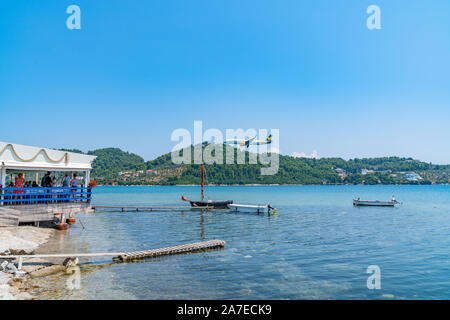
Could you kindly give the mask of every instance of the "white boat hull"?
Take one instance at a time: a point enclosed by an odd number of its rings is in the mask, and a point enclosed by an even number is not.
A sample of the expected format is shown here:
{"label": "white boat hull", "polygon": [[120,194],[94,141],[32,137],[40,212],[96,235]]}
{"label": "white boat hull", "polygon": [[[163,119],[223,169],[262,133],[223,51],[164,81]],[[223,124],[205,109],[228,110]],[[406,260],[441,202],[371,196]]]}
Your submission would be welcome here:
{"label": "white boat hull", "polygon": [[268,213],[269,211],[269,205],[253,205],[235,204],[229,204],[228,206],[231,210],[236,211],[250,212],[263,213]]}

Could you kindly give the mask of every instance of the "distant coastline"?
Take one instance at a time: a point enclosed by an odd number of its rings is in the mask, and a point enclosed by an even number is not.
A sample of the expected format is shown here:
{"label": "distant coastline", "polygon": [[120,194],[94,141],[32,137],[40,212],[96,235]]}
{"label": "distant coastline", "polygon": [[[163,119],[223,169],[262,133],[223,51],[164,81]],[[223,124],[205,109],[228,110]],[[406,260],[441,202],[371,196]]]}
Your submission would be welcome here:
{"label": "distant coastline", "polygon": [[[227,164],[205,164],[206,181],[208,185],[342,185],[443,185],[450,183],[450,165],[439,165],[425,162],[411,158],[399,157],[359,158],[347,160],[340,158],[308,158],[288,156],[279,154],[279,167],[274,175],[261,175],[263,165],[246,163],[242,164],[233,163]],[[87,152],[97,157],[92,164],[91,178],[97,179],[99,185],[174,185],[183,186],[200,185],[199,164],[176,164],[172,162],[171,153],[164,154],[151,161],[146,161],[138,155],[123,151],[117,148],[105,148]],[[251,153],[230,147],[237,153],[243,153],[244,159],[249,159]],[[64,150],[69,151],[83,153],[79,150]]]}
{"label": "distant coastline", "polygon": [[[385,186],[449,186],[450,183],[445,183],[441,184],[377,184],[373,185],[363,184],[207,184],[204,186],[225,187],[253,186],[325,186]],[[160,184],[156,185],[157,184],[149,184],[147,185],[98,185],[98,187],[168,187],[166,186],[173,187],[200,187],[200,184],[174,184],[176,185],[170,184],[164,185]]]}

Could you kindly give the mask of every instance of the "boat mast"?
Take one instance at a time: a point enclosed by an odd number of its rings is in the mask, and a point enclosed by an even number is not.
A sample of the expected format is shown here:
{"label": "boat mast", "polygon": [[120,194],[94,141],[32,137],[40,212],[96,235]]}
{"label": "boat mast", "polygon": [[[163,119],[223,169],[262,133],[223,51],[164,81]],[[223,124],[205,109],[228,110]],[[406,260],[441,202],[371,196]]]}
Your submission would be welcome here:
{"label": "boat mast", "polygon": [[201,164],[201,201],[203,201],[204,197],[204,170],[203,161]]}

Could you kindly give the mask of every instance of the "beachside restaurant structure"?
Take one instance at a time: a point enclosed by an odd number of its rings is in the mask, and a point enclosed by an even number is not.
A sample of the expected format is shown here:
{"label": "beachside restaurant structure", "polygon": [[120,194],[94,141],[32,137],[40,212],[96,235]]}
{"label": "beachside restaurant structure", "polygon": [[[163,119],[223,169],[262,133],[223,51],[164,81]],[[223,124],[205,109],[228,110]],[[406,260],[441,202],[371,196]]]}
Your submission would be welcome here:
{"label": "beachside restaurant structure", "polygon": [[[55,213],[68,214],[91,211],[91,188],[89,188],[91,164],[96,157],[82,154],[43,148],[0,142],[0,226],[15,226],[21,223],[33,223],[38,224],[42,221],[52,221]],[[42,187],[39,179],[47,172],[51,172],[51,177],[58,177],[58,183],[67,171],[71,177],[74,172],[79,175],[80,181],[78,187]],[[15,188],[11,186],[20,172],[26,177],[26,181],[36,181],[35,187]]]}

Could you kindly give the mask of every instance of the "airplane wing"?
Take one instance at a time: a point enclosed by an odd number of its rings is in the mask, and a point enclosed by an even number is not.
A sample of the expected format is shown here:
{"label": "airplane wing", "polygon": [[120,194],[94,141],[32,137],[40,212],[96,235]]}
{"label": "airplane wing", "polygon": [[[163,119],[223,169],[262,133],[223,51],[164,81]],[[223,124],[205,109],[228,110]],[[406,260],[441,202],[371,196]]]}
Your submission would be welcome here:
{"label": "airplane wing", "polygon": [[270,135],[264,140],[257,140],[252,142],[251,145],[260,145],[271,144],[272,142],[272,135]]}
{"label": "airplane wing", "polygon": [[246,140],[244,144],[241,144],[241,146],[246,145],[244,146],[248,148],[249,146],[256,137],[256,136],[251,139],[247,140]]}
{"label": "airplane wing", "polygon": [[226,139],[224,142],[224,144],[234,144],[236,145],[248,147],[251,143],[256,137],[255,135],[255,137],[247,140],[245,139]]}

